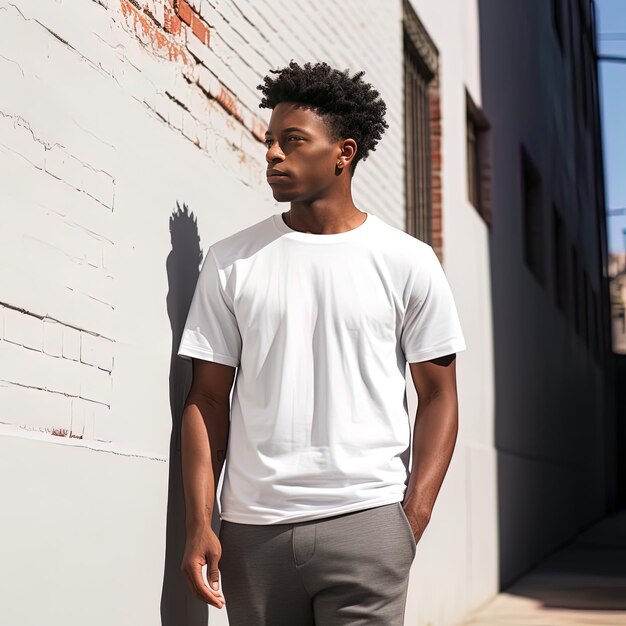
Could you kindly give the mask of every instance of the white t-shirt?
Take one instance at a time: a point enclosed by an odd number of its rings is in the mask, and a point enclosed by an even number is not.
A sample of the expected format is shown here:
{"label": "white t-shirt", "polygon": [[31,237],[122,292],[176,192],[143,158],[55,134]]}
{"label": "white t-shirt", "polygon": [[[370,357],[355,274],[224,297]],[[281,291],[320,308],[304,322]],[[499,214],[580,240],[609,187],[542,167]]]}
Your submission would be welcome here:
{"label": "white t-shirt", "polygon": [[177,354],[238,367],[232,401],[230,430],[220,503],[221,519],[238,523],[265,524],[296,522],[321,518],[403,501],[411,437],[406,394],[406,362],[418,362],[461,351],[466,347],[451,290],[437,256],[429,245],[371,214],[355,229],[335,234],[313,234],[293,230],[276,214],[211,245],[205,256]]}

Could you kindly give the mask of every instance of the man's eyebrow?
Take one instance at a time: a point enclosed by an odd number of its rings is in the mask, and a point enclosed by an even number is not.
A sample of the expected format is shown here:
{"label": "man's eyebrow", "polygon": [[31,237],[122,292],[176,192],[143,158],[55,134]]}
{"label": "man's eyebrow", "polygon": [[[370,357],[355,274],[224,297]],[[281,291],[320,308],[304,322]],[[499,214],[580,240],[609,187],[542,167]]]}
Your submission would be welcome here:
{"label": "man's eyebrow", "polygon": [[[307,131],[301,128],[297,127],[289,127],[284,129],[283,129],[282,133],[283,132],[297,131],[307,133]],[[272,134],[269,130],[265,132],[265,136],[271,135]]]}

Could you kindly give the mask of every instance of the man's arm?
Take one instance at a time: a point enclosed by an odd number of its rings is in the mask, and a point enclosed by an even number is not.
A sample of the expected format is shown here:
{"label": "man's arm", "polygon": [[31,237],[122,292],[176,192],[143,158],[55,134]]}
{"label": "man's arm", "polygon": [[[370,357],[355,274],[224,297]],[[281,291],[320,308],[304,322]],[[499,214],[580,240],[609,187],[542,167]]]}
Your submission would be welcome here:
{"label": "man's arm", "polygon": [[[181,570],[185,573],[194,592],[200,599],[219,608],[223,607],[224,599],[218,589],[218,565],[221,554],[221,545],[211,526],[217,482],[225,459],[230,425],[230,392],[234,379],[235,367],[193,358],[193,383],[184,406],[181,429],[181,456],[185,505],[187,538]],[[207,587],[202,578],[202,567],[207,564],[207,578],[213,589]]]}
{"label": "man's arm", "polygon": [[433,507],[449,465],[455,445],[458,429],[458,404],[456,382],[456,355],[452,354],[425,362],[409,363],[412,377],[418,396],[418,407],[415,421],[412,454],[412,466],[403,504],[408,520],[409,518],[417,543],[430,519]]}

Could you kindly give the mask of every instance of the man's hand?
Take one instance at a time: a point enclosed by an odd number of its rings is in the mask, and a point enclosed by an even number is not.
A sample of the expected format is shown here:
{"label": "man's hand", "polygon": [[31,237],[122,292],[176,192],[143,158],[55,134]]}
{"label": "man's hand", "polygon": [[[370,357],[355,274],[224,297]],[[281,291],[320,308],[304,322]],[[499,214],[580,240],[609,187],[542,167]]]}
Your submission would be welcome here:
{"label": "man's hand", "polygon": [[[219,586],[219,575],[218,566],[222,551],[221,544],[218,538],[209,525],[205,525],[195,530],[187,533],[187,537],[184,554],[180,569],[186,575],[194,595],[201,600],[218,608],[222,608],[225,604],[225,600]],[[203,581],[202,570],[203,565],[207,565],[207,577],[210,587]]]}
{"label": "man's hand", "polygon": [[418,512],[405,508],[403,504],[403,509],[411,527],[417,545],[420,540],[423,533],[430,520],[430,515],[425,512]]}

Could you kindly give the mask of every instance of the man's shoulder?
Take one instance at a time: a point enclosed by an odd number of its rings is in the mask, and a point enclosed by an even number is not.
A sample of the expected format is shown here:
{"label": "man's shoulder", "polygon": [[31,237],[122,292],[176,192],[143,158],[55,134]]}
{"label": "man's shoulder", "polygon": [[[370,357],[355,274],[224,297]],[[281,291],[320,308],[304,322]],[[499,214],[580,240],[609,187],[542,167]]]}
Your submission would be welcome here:
{"label": "man's shoulder", "polygon": [[401,262],[411,262],[418,261],[431,253],[432,247],[424,241],[389,223],[381,218],[377,218],[377,222],[378,226],[376,240],[378,246],[386,251],[392,259],[396,259]]}
{"label": "man's shoulder", "polygon": [[273,223],[274,216],[272,215],[254,223],[219,240],[213,243],[210,248],[220,267],[231,265],[237,260],[241,258],[246,258],[256,253],[276,238],[277,232]]}

